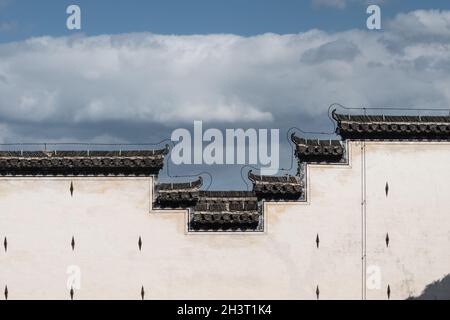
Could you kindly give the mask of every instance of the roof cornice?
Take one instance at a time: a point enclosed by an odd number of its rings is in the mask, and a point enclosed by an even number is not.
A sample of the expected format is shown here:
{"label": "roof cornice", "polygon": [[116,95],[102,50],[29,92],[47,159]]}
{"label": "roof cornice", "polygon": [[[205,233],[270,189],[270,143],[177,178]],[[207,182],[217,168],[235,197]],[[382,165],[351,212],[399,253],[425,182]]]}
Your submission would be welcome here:
{"label": "roof cornice", "polygon": [[54,151],[50,152],[44,151],[0,151],[0,175],[7,176],[112,176],[144,176],[157,175],[164,165],[164,159],[170,150],[166,149],[152,150],[118,151]]}

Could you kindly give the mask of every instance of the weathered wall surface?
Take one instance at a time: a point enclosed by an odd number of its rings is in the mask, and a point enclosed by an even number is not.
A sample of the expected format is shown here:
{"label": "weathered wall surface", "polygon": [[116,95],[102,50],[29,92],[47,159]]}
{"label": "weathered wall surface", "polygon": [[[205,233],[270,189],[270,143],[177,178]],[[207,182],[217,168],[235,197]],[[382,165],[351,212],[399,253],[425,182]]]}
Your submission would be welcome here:
{"label": "weathered wall surface", "polygon": [[[315,299],[318,286],[321,299],[386,299],[389,284],[392,299],[401,299],[420,294],[427,285],[446,276],[450,271],[450,201],[448,186],[450,179],[450,144],[420,142],[350,142],[348,148],[350,163],[335,165],[309,165],[307,169],[307,202],[264,203],[265,231],[261,233],[186,233],[186,211],[151,211],[153,178],[0,178],[0,239],[8,238],[8,251],[0,250],[0,290],[7,285],[10,299],[69,299],[67,267],[78,266],[81,271],[81,288],[75,291],[75,299],[140,299],[141,285],[145,288],[145,299]],[[142,251],[138,246],[138,238],[142,237]],[[75,241],[75,249],[70,248],[72,236]],[[69,193],[71,181],[74,189],[73,196]],[[390,240],[386,247],[386,233]]]}

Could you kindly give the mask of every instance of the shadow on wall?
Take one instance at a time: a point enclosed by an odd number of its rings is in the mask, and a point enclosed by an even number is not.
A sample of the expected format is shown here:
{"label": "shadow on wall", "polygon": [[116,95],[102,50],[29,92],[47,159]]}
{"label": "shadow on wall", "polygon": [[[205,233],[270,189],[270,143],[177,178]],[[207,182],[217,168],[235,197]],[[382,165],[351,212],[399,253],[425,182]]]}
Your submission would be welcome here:
{"label": "shadow on wall", "polygon": [[424,290],[420,295],[421,296],[407,298],[410,300],[450,300],[450,274],[449,274],[443,278],[432,283],[426,286]]}

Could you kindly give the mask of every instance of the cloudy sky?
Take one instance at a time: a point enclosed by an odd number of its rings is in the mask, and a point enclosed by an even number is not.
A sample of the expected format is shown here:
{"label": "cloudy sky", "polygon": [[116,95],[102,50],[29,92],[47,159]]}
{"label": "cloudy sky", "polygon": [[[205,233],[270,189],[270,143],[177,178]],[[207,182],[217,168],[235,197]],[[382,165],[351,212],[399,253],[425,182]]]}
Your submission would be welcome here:
{"label": "cloudy sky", "polygon": [[[67,1],[0,0],[0,143],[43,142],[155,143],[168,138],[175,128],[192,128],[194,120],[203,120],[205,127],[230,128],[280,128],[281,166],[290,169],[291,149],[285,138],[288,128],[296,127],[308,132],[331,132],[333,127],[327,116],[328,106],[335,102],[355,107],[450,108],[450,1],[404,1],[398,0],[370,1],[380,5],[382,14],[382,31],[370,31],[365,28],[367,0],[323,0],[301,1],[242,1],[110,1],[96,0],[71,2],[79,4],[82,11],[82,32],[69,31],[65,27]],[[240,167],[206,167],[190,166],[176,167],[172,165],[170,175],[193,174],[207,169],[214,177],[212,189],[247,188],[240,178]]]}

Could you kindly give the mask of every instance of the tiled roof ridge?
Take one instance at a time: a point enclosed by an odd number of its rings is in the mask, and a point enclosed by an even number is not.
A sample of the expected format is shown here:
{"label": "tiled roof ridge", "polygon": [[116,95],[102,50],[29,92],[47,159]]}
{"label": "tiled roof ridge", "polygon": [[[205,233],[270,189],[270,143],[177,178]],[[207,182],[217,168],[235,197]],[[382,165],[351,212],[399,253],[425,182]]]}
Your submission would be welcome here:
{"label": "tiled roof ridge", "polygon": [[138,151],[55,151],[51,152],[43,151],[0,151],[0,175],[5,176],[116,176],[122,175],[129,176],[140,176],[157,175],[163,167],[165,155],[167,155],[169,151],[167,147],[165,149]]}
{"label": "tiled roof ridge", "polygon": [[256,198],[256,196],[253,191],[236,191],[232,190],[222,191],[213,191],[205,190],[199,192],[199,197],[204,198],[221,198],[225,199],[234,198]]}
{"label": "tiled roof ridge", "polygon": [[142,150],[125,150],[109,151],[87,150],[78,151],[68,150],[60,151],[56,150],[52,151],[0,151],[0,158],[4,158],[8,159],[12,158],[27,159],[42,159],[65,158],[136,158],[142,158],[160,156],[166,156],[170,150],[167,147],[162,149]]}
{"label": "tiled roof ridge", "polygon": [[360,115],[342,114],[337,113],[333,109],[332,115],[333,119],[340,123],[340,121],[347,122],[376,123],[393,123],[391,122],[400,123],[419,123],[450,124],[450,116],[434,116],[426,115],[422,116],[420,115],[416,116],[408,115],[387,115],[383,114],[379,115],[373,114],[369,115],[365,114],[366,115],[358,114]]}
{"label": "tiled roof ridge", "polygon": [[189,228],[202,231],[213,230],[258,230],[262,228],[262,218],[260,200],[287,200],[298,199],[301,195],[301,180],[299,177],[285,176],[278,177],[266,176],[258,176],[251,173],[249,177],[255,180],[260,180],[264,182],[257,184],[263,187],[258,187],[251,191],[242,191],[230,190],[224,191],[200,190],[197,188],[188,188],[194,184],[198,185],[199,180],[183,183],[173,183],[160,184],[155,187],[155,206],[164,209],[170,208],[175,209],[189,209]]}
{"label": "tiled roof ridge", "polygon": [[156,189],[160,192],[168,192],[189,191],[197,191],[201,188],[203,184],[203,180],[201,176],[199,176],[196,180],[188,182],[174,183],[160,183],[156,185]]}
{"label": "tiled roof ridge", "polygon": [[319,138],[314,139],[308,138],[302,138],[298,136],[294,133],[292,133],[291,136],[291,141],[298,146],[300,145],[307,146],[337,146],[341,145],[341,140],[339,139],[317,139]]}
{"label": "tiled roof ridge", "polygon": [[450,139],[450,116],[434,116],[384,115],[346,115],[337,113],[334,109],[332,113],[332,118],[337,122],[336,133],[340,135],[343,139],[353,138],[360,139],[389,139],[408,140],[412,139],[423,140],[435,140]]}
{"label": "tiled roof ridge", "polygon": [[296,146],[295,154],[301,162],[339,162],[343,158],[344,154],[344,147],[341,142],[341,140],[335,139],[319,140],[321,139],[307,139],[296,136],[294,132],[291,136],[291,140],[293,141]]}
{"label": "tiled roof ridge", "polygon": [[301,196],[303,192],[303,184],[300,177],[296,176],[287,175],[283,176],[275,176],[255,175],[251,169],[248,173],[248,178],[253,184],[253,190],[258,198],[270,201],[274,201],[298,200]]}
{"label": "tiled roof ridge", "polygon": [[249,229],[253,230],[257,229],[260,221],[261,214],[258,209],[258,200],[255,194],[250,191],[200,191],[198,201],[192,209],[191,224],[192,229],[197,230],[233,230],[231,229],[245,230]]}
{"label": "tiled roof ridge", "polygon": [[300,177],[293,175],[274,176],[266,175],[255,175],[251,169],[248,173],[248,177],[251,182],[255,184],[261,183],[262,184],[299,184],[300,182]]}

